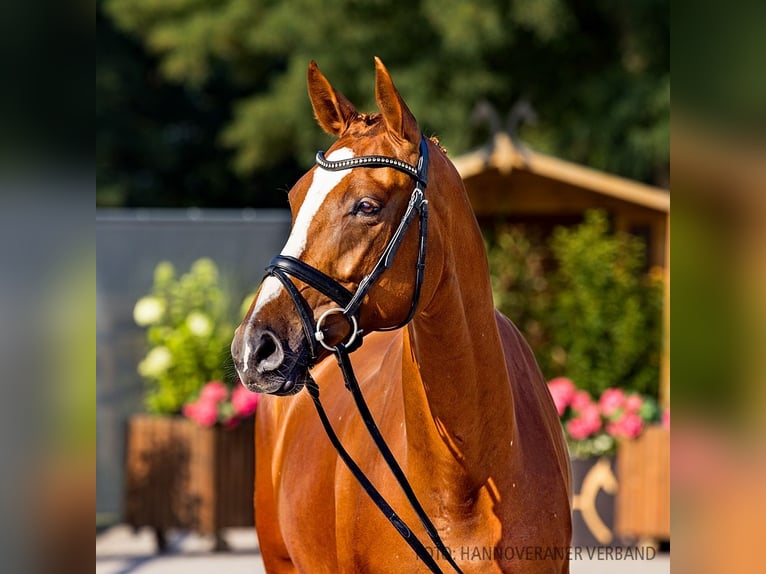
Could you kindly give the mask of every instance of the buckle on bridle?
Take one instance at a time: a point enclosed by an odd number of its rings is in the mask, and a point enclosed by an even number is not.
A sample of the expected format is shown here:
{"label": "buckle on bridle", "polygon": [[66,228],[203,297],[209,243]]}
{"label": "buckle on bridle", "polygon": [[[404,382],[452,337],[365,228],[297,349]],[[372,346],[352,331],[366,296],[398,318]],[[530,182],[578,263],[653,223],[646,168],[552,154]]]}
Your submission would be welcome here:
{"label": "buckle on bridle", "polygon": [[343,315],[350,324],[352,328],[352,332],[348,340],[344,345],[348,350],[352,347],[357,338],[362,332],[358,327],[358,323],[355,315],[347,315],[344,309],[339,307],[335,307],[327,310],[320,316],[316,322],[314,337],[316,341],[320,343],[326,350],[333,352],[337,351],[337,345],[332,347],[324,342],[325,335],[322,329],[322,324],[327,317],[335,313],[339,313]]}

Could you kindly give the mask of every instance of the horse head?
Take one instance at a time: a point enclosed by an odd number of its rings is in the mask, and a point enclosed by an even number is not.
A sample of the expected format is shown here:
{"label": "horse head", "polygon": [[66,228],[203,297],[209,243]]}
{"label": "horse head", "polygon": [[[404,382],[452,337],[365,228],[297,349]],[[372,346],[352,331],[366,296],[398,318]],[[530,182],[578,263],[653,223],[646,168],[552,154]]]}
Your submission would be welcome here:
{"label": "horse head", "polygon": [[[429,143],[421,136],[416,120],[399,94],[382,62],[376,58],[376,100],[379,112],[370,115],[357,112],[353,105],[329,83],[312,60],[308,70],[308,92],[317,120],[322,129],[338,138],[325,154],[318,154],[317,164],[299,180],[288,194],[292,215],[292,231],[282,251],[272,264],[232,342],[232,355],[242,383],[252,391],[283,395],[298,392],[308,379],[308,369],[325,356],[334,345],[358,343],[362,332],[394,328],[408,321],[414,312],[422,280],[425,252],[425,181]],[[416,219],[420,215],[420,235],[415,230],[419,225],[403,226],[404,219]],[[420,187],[419,214],[410,212]],[[376,276],[367,284],[371,274]]]}

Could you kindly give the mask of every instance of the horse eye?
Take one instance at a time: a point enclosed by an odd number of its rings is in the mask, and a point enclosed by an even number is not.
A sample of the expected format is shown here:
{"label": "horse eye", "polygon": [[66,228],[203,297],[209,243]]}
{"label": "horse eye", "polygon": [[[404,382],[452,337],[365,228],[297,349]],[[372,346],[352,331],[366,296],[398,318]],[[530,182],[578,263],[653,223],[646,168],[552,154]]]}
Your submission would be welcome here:
{"label": "horse eye", "polygon": [[357,205],[355,211],[358,214],[369,216],[373,216],[377,214],[380,210],[380,206],[373,202],[368,200],[361,200]]}

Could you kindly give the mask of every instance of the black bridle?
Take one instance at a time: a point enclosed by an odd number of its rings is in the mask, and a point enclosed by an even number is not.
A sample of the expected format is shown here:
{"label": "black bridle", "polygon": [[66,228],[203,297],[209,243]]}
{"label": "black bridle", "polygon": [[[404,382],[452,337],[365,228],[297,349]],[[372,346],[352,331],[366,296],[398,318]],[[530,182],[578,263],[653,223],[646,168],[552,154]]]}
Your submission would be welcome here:
{"label": "black bridle", "polygon": [[[403,327],[413,318],[417,307],[424,275],[427,238],[428,201],[424,198],[427,185],[428,151],[425,137],[420,142],[420,155],[417,166],[413,166],[399,159],[377,155],[363,156],[335,161],[326,160],[322,151],[316,154],[316,164],[324,170],[338,171],[360,167],[380,168],[385,167],[392,168],[407,174],[416,180],[407,208],[398,226],[374,267],[360,282],[354,293],[324,273],[296,258],[284,255],[276,255],[266,268],[267,275],[274,276],[284,285],[294,303],[301,321],[310,352],[312,365],[318,358],[321,345],[331,352],[335,350],[324,341],[322,323],[330,314],[341,313],[353,328],[346,345],[350,352],[361,346],[361,332],[358,327],[358,316],[360,308],[369,290],[390,266],[414,218],[419,215],[420,233],[415,285],[410,309],[406,319],[394,326],[381,328],[381,330],[393,330]],[[290,276],[300,280],[326,296],[340,306],[328,310],[315,322],[310,307],[291,280]]]}
{"label": "black bridle", "polygon": [[[316,162],[321,169],[337,171],[359,167],[396,169],[413,177],[416,183],[401,221],[374,267],[361,281],[353,293],[324,273],[296,258],[283,255],[274,256],[265,271],[280,281],[289,295],[301,321],[313,365],[319,357],[319,345],[334,353],[343,374],[346,388],[351,392],[358,410],[367,429],[441,557],[447,561],[457,573],[461,572],[417,498],[405,475],[382,436],[364,399],[348,355],[362,344],[362,332],[359,328],[359,310],[369,290],[390,266],[415,217],[419,215],[419,240],[415,282],[410,309],[406,318],[401,323],[379,330],[394,330],[405,326],[413,318],[417,308],[424,276],[427,240],[428,202],[425,196],[429,158],[426,138],[421,136],[419,160],[416,167],[396,158],[377,155],[362,156],[336,161],[327,160],[321,151],[317,153]],[[344,448],[333,428],[320,401],[318,385],[309,374],[306,385],[327,435],[341,458],[368,495],[417,555],[432,572],[441,572],[435,558],[381,495]],[[333,313],[341,313],[351,325],[351,333],[347,341],[331,346],[327,344],[322,327],[324,320]],[[339,305],[326,311],[315,322],[311,308],[290,277],[300,280],[326,296]]]}

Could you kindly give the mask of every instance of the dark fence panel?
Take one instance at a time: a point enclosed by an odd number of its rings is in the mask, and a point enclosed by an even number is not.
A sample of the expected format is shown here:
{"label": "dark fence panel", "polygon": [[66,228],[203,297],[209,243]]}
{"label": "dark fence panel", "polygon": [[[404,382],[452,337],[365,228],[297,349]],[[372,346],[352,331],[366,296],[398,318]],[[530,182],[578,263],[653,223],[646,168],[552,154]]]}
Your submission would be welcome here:
{"label": "dark fence panel", "polygon": [[125,426],[128,415],[141,411],[142,382],[135,368],[146,351],[144,331],[134,324],[132,315],[134,303],[151,289],[154,268],[159,261],[172,261],[179,273],[187,271],[194,260],[207,256],[215,261],[221,273],[222,283],[236,305],[259,284],[265,266],[271,257],[280,251],[289,234],[290,218],[288,210],[192,210],[98,210],[96,218],[97,264],[97,492],[97,518],[103,522],[119,519],[121,512]]}

